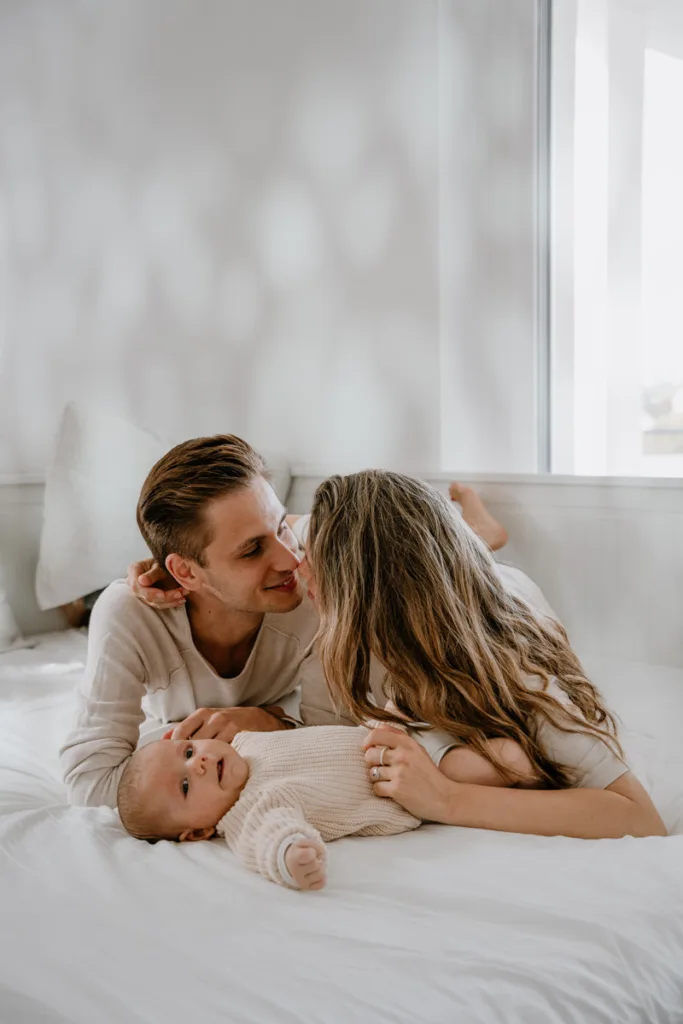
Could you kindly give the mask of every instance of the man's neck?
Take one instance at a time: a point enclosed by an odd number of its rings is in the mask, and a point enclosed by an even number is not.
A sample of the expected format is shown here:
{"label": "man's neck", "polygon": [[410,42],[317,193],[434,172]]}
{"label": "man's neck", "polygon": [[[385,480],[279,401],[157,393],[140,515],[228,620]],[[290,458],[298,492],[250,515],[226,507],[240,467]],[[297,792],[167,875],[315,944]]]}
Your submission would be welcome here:
{"label": "man's neck", "polygon": [[216,599],[189,595],[186,603],[188,618],[193,639],[196,647],[221,676],[238,676],[244,667],[258,635],[264,617],[263,613],[252,613],[230,609]]}

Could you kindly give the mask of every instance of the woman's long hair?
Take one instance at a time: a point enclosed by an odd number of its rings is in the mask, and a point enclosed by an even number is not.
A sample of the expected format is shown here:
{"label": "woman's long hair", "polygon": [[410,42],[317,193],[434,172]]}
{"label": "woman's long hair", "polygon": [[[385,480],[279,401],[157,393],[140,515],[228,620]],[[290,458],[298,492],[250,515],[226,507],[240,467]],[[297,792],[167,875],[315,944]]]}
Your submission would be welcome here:
{"label": "woman's long hair", "polygon": [[[544,720],[565,731],[594,734],[622,757],[614,719],[587,678],[559,622],[538,615],[504,588],[489,550],[452,509],[447,499],[426,483],[395,473],[372,470],[325,480],[316,491],[309,529],[308,559],[316,584],[320,621],[316,644],[333,700],[355,719],[398,720],[396,715],[371,703],[369,680],[371,655],[385,669],[384,691],[402,715],[446,730],[501,769],[485,741],[495,737],[509,737],[521,745],[545,786],[559,789],[573,784],[571,769],[550,760],[537,739],[539,724]],[[552,677],[571,701],[569,707],[545,691]],[[540,677],[541,688],[528,687],[528,676]]]}

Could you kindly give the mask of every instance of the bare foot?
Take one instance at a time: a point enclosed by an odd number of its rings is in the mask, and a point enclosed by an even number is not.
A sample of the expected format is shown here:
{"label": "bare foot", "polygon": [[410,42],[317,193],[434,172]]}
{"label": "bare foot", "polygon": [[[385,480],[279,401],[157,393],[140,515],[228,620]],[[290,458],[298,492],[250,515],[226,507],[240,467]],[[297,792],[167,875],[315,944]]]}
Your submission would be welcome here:
{"label": "bare foot", "polygon": [[493,517],[484,504],[478,493],[471,487],[454,482],[449,485],[449,494],[452,500],[460,504],[464,520],[471,528],[489,547],[492,551],[496,551],[504,547],[508,539],[508,534],[504,527]]}

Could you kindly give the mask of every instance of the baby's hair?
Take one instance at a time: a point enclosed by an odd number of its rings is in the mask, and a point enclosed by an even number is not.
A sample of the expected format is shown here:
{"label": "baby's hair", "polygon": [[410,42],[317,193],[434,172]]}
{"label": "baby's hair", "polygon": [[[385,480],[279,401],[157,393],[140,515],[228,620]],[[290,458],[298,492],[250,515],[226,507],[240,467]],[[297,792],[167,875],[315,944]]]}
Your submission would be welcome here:
{"label": "baby's hair", "polygon": [[144,752],[146,748],[142,748],[134,753],[125,767],[119,782],[117,792],[117,805],[121,821],[127,832],[135,838],[154,843],[162,839],[178,841],[178,832],[174,833],[164,827],[153,801],[146,800],[141,782],[144,772]]}

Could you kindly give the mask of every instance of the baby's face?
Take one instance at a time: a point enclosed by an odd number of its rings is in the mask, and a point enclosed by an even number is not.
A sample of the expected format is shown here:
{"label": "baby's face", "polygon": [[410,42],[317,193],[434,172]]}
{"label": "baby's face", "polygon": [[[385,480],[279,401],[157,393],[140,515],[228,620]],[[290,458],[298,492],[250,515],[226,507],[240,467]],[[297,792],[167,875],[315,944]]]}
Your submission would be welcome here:
{"label": "baby's face", "polygon": [[246,782],[249,774],[247,764],[227,742],[216,739],[182,740],[165,739],[151,744],[140,752],[145,755],[144,774],[144,799],[156,802],[170,828],[178,833],[180,840],[206,838],[205,832],[210,833],[221,818],[233,806]]}

